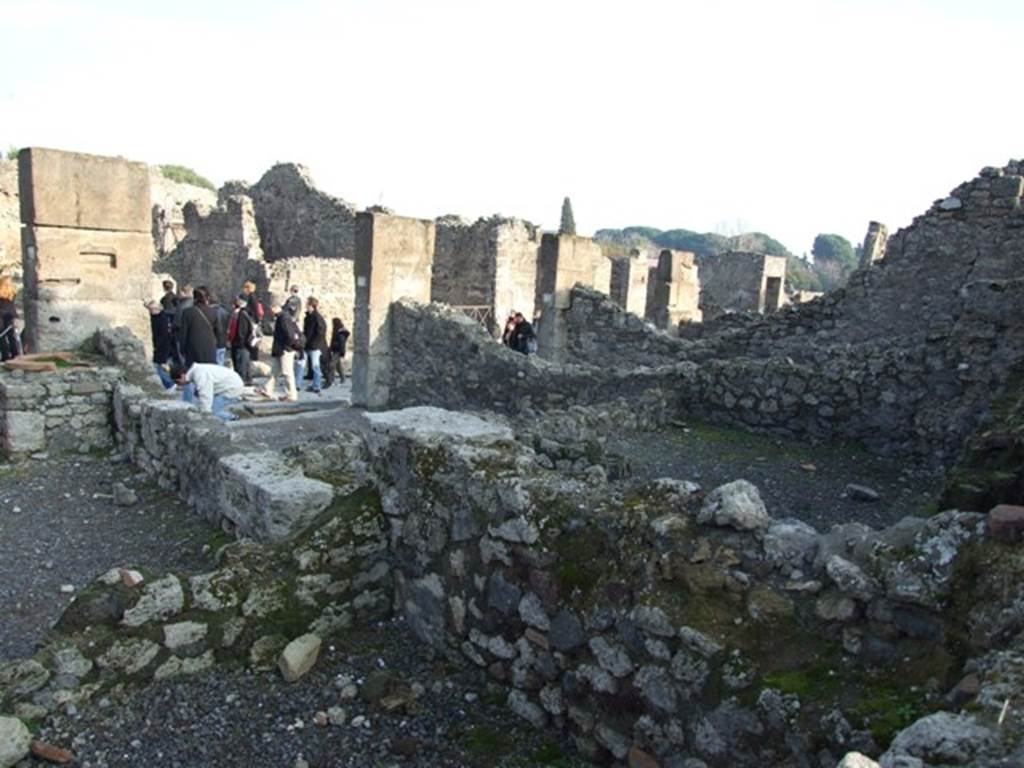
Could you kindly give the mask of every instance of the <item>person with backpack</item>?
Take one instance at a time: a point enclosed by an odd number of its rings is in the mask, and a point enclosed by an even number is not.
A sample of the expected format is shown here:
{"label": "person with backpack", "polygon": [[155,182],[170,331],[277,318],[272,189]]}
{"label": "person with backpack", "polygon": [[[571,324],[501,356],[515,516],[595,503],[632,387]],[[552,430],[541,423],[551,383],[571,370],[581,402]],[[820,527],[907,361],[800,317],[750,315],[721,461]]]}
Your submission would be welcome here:
{"label": "person with backpack", "polygon": [[290,296],[278,314],[275,322],[272,351],[272,368],[271,375],[264,388],[260,393],[271,398],[275,398],[277,378],[281,377],[285,381],[286,394],[281,396],[280,400],[293,402],[298,399],[295,370],[296,355],[304,353],[306,340],[297,323],[297,318],[302,302],[298,296]]}
{"label": "person with backpack", "polygon": [[256,325],[247,311],[248,298],[245,294],[241,294],[235,298],[235,308],[231,316],[228,333],[228,342],[230,346],[232,365],[234,369],[242,379],[246,386],[252,386],[252,380],[250,367],[251,351],[256,339]]}
{"label": "person with backpack", "polygon": [[347,342],[350,335],[341,318],[335,317],[332,320],[332,334],[330,344],[330,349],[332,361],[332,366],[337,376],[337,380],[339,384],[343,383],[345,379],[344,366],[344,360],[346,353]]}

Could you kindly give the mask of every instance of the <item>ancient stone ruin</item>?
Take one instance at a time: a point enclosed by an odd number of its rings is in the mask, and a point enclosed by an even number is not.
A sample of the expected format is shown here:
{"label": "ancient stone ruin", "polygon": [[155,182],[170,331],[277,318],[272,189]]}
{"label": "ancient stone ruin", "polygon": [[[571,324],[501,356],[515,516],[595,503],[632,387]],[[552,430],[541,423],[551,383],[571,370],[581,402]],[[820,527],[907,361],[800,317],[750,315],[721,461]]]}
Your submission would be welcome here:
{"label": "ancient stone ruin", "polygon": [[[809,303],[784,306],[785,260],[747,253],[696,265],[687,253],[664,251],[645,287],[646,257],[638,252],[613,264],[590,238],[543,232],[515,219],[427,221],[352,207],[315,191],[295,166],[277,166],[255,186],[227,185],[215,206],[182,205],[183,235],[154,267],[228,293],[247,277],[272,301],[293,284],[335,299],[353,320],[354,378],[351,402],[224,423],[160,392],[133,318],[142,284],[128,247],[141,232],[154,247],[144,166],[32,149],[21,156],[27,303],[62,318],[95,289],[97,309],[77,316],[75,342],[94,365],[88,372],[0,372],[4,449],[11,456],[68,449],[63,417],[75,416],[97,450],[114,443],[121,457],[237,541],[224,546],[213,569],[194,573],[148,573],[119,562],[81,591],[33,656],[0,664],[0,711],[30,721],[84,706],[123,686],[142,686],[233,664],[298,680],[315,665],[324,642],[344,643],[344,630],[394,617],[446,663],[474,669],[500,690],[510,718],[565,738],[581,758],[600,764],[674,768],[781,766],[1012,766],[1024,762],[1024,579],[1024,431],[1024,207],[1024,164],[988,168],[889,238],[885,258],[856,271],[846,287]],[[795,444],[817,451],[856,440],[855,464],[881,454],[891,464],[951,473],[942,504],[876,526],[852,516],[822,530],[767,503],[768,491],[741,477],[703,487],[696,477],[644,475],[620,447],[685,437],[711,422],[726,450],[746,450],[742,436],[765,435],[782,462]],[[493,322],[512,308],[538,318],[541,355],[520,355],[495,340]],[[753,312],[682,335],[670,331],[695,320],[698,285],[706,314],[737,300]],[[878,491],[850,484],[843,499],[870,509]],[[124,267],[131,300],[99,289]],[[809,478],[820,471],[817,458],[791,468]],[[48,325],[38,344],[70,343]],[[326,264],[352,268],[337,284]],[[746,453],[748,470],[770,458]]]}

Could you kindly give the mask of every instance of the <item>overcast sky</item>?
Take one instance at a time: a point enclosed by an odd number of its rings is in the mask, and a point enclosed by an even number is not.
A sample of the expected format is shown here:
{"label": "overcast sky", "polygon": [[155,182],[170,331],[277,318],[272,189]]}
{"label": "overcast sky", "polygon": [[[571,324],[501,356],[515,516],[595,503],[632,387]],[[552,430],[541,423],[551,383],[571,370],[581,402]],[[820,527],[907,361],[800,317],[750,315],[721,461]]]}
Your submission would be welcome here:
{"label": "overcast sky", "polygon": [[0,146],[47,146],[191,166],[218,183],[235,177],[254,181],[275,161],[306,163],[320,187],[361,206],[379,202],[409,216],[513,214],[555,228],[563,195],[572,196],[579,232],[638,224],[705,231],[765,230],[797,253],[808,251],[816,232],[835,232],[859,243],[871,218],[898,228],[983,167],[1024,155],[1024,104],[1019,91],[1024,3],[992,0],[628,1],[400,1],[120,0],[0,0]]}

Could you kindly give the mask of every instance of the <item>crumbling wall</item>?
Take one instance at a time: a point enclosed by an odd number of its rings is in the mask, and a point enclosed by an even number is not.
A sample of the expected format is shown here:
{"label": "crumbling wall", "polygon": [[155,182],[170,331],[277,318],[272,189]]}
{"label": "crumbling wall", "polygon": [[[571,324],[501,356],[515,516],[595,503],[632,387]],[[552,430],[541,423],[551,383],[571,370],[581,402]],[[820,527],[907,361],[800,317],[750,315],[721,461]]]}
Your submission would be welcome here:
{"label": "crumbling wall", "polygon": [[699,306],[701,285],[694,253],[664,249],[659,254],[655,286],[651,300],[653,304],[648,311],[656,326],[672,335],[676,335],[681,324],[688,324],[702,321],[702,312]]}
{"label": "crumbling wall", "polygon": [[181,285],[205,286],[212,290],[224,306],[230,307],[232,298],[239,294],[245,281],[252,280],[264,296],[268,286],[266,268],[255,222],[252,201],[244,195],[231,195],[221,200],[216,208],[209,208],[193,202],[186,203],[183,211],[186,234],[171,256],[161,262],[159,266],[175,276]]}
{"label": "crumbling wall", "polygon": [[705,315],[710,319],[724,312],[747,312],[770,313],[779,310],[785,303],[785,280],[786,258],[751,252],[729,252],[721,254],[705,256],[700,260],[701,278],[701,290],[700,305]]}
{"label": "crumbling wall", "polygon": [[247,190],[252,199],[262,248],[268,261],[313,256],[329,259],[342,259],[353,260],[355,256],[355,207],[316,188],[308,168],[291,162],[274,165],[259,181]]}
{"label": "crumbling wall", "polygon": [[536,227],[528,222],[496,216],[471,223],[455,215],[436,219],[436,238],[431,290],[431,300],[462,308],[484,324],[493,335],[501,332],[506,317],[513,311],[521,312],[529,319],[533,317],[536,286],[537,256],[541,237]]}
{"label": "crumbling wall", "polygon": [[156,254],[155,269],[164,269],[159,264],[170,256],[187,235],[187,229],[184,208],[190,201],[206,208],[216,207],[218,197],[217,192],[206,188],[174,181],[164,176],[159,167],[150,167],[150,183],[152,203],[153,227],[153,235]]}
{"label": "crumbling wall", "polygon": [[318,299],[320,313],[325,317],[329,330],[332,318],[339,316],[350,330],[353,326],[355,286],[354,263],[347,259],[327,259],[311,256],[287,258],[265,264],[268,307],[280,307],[290,294],[292,288],[296,286],[302,299],[312,296]]}
{"label": "crumbling wall", "polygon": [[648,284],[649,276],[648,257],[645,251],[638,249],[632,249],[628,256],[612,259],[609,297],[627,311],[639,317],[645,317],[648,299]]}

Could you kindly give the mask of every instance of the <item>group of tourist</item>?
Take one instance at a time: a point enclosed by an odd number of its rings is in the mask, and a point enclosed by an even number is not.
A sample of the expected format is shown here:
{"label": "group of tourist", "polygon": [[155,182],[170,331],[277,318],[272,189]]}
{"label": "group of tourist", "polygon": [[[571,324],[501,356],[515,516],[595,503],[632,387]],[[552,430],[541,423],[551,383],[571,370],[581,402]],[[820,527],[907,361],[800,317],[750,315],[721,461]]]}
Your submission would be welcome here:
{"label": "group of tourist", "polygon": [[516,351],[526,355],[537,354],[537,339],[533,324],[525,318],[521,312],[512,311],[506,321],[502,337],[503,344]]}
{"label": "group of tourist", "polygon": [[254,374],[269,373],[266,385],[256,393],[274,399],[278,378],[283,379],[285,392],[279,399],[290,402],[298,399],[297,382],[305,376],[310,382],[307,391],[319,394],[325,388],[344,381],[344,361],[349,333],[340,318],[333,318],[331,339],[328,344],[326,322],[319,310],[319,301],[313,297],[306,299],[306,311],[300,331],[298,318],[302,305],[298,287],[293,285],[289,297],[274,315],[270,368],[259,361],[263,327],[269,323],[253,282],[246,282],[228,311],[208,288],[184,285],[175,293],[173,281],[165,280],[162,299],[146,304],[150,312],[154,366],[165,388],[181,387],[184,401],[196,403],[200,409],[226,420],[237,418],[227,410],[252,387]]}

